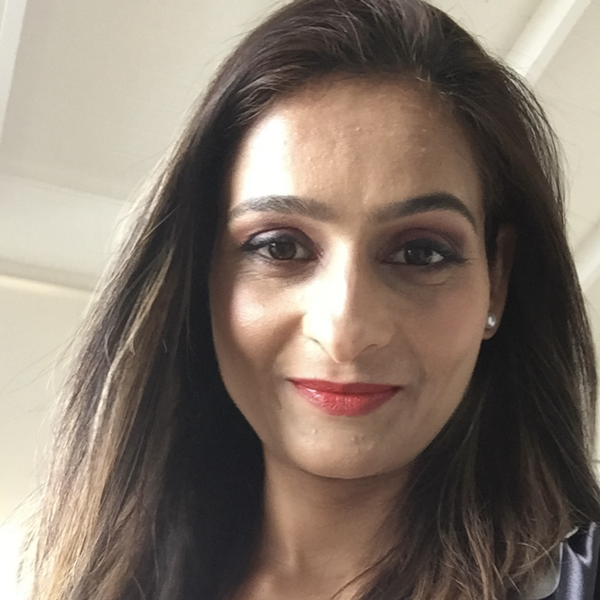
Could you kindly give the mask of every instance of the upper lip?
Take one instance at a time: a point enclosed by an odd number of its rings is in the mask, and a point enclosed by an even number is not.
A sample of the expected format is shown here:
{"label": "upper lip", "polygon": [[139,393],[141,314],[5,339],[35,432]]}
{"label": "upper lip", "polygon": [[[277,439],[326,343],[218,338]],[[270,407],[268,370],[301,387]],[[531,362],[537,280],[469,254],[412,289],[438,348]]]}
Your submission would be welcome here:
{"label": "upper lip", "polygon": [[312,379],[291,378],[290,381],[295,384],[311,389],[324,392],[343,394],[367,394],[378,393],[399,388],[402,386],[386,384],[374,384],[358,382],[333,382],[324,380]]}

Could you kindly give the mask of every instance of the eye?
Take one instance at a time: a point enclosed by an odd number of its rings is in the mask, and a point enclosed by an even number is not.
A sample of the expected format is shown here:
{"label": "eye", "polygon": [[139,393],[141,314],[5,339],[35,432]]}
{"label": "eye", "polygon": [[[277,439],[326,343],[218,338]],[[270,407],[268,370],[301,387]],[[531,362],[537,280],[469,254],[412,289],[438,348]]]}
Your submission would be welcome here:
{"label": "eye", "polygon": [[441,266],[445,263],[460,263],[464,261],[455,249],[451,246],[440,241],[427,238],[416,238],[404,243],[402,247],[392,254],[385,262],[392,264],[401,264],[424,267],[431,266]]}
{"label": "eye", "polygon": [[314,258],[314,252],[310,251],[306,246],[298,241],[292,234],[277,232],[266,232],[252,237],[243,244],[241,248],[243,252],[251,253],[268,260],[283,261],[294,261],[292,260],[307,261]]}

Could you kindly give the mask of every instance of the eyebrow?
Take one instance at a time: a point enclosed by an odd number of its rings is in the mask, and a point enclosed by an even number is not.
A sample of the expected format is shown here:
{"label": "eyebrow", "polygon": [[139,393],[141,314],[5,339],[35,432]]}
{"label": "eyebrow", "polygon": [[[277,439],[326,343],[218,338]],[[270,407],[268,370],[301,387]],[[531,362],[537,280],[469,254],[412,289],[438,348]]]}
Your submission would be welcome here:
{"label": "eyebrow", "polygon": [[[267,195],[246,200],[229,211],[228,216],[229,221],[249,212],[273,212],[285,214],[299,214],[319,221],[328,222],[335,221],[337,216],[334,210],[326,204],[311,198],[307,198],[290,195]],[[378,209],[368,217],[369,221],[378,224],[394,219],[422,213],[440,210],[452,211],[461,215],[469,221],[475,230],[478,226],[474,215],[464,203],[451,193],[440,192],[422,195],[391,203]]]}

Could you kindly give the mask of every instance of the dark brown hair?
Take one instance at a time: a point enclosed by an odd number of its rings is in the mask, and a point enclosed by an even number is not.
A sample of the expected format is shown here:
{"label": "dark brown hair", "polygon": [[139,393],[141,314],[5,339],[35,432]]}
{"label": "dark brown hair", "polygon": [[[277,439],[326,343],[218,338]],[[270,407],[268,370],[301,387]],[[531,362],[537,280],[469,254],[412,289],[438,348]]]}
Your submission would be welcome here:
{"label": "dark brown hair", "polygon": [[504,317],[497,334],[483,345],[466,397],[445,428],[416,460],[402,508],[389,518],[402,541],[367,573],[361,598],[422,600],[462,598],[504,599],[523,587],[573,526],[600,519],[599,495],[590,465],[596,383],[595,362],[581,293],[565,237],[563,199],[554,139],[540,106],[521,79],[484,52],[477,42],[441,11],[419,0],[298,0],[282,8],[248,36],[219,71],[187,129],[139,205],[139,216],[87,324],[83,344],[65,394],[39,526],[34,593],[35,600],[170,600],[227,598],[246,577],[260,525],[263,468],[260,444],[227,395],[220,378],[211,336],[207,281],[228,166],[244,133],[278,100],[316,79],[333,75],[416,79],[446,102],[472,142],[480,162],[485,191],[488,260],[493,264],[496,234],[501,223],[510,223],[516,233],[514,263]]}

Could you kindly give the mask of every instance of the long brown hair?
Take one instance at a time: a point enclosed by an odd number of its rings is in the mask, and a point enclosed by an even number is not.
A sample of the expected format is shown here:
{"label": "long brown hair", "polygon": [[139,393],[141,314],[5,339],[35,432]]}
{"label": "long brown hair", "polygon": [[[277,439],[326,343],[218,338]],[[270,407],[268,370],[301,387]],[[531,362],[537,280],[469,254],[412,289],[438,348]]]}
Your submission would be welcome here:
{"label": "long brown hair", "polygon": [[50,473],[40,513],[33,597],[37,600],[170,600],[227,598],[247,575],[261,522],[262,459],[260,444],[227,395],[220,378],[211,335],[207,280],[228,167],[242,137],[273,103],[315,78],[341,73],[358,77],[416,78],[448,102],[477,150],[485,189],[487,250],[490,264],[494,259],[496,233],[501,223],[512,223],[517,239],[505,315],[496,336],[484,343],[463,403],[440,434],[416,460],[400,513],[389,517],[402,542],[373,566],[365,580],[361,599],[441,600],[462,597],[487,600],[508,598],[528,581],[573,526],[600,519],[599,494],[590,465],[596,384],[593,351],[581,294],[565,237],[563,197],[554,138],[539,105],[521,79],[485,53],[475,40],[442,12],[419,0],[298,0],[281,9],[248,36],[220,70],[186,130],[138,206],[139,216],[88,322],[57,425]]}

